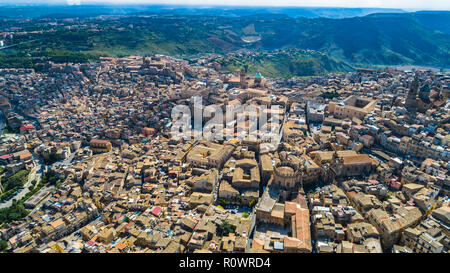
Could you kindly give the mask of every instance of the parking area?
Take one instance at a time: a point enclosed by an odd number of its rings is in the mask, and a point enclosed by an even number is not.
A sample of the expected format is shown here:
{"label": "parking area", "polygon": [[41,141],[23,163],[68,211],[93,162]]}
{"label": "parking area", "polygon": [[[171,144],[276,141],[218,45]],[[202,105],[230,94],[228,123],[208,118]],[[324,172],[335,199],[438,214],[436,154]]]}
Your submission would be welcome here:
{"label": "parking area", "polygon": [[251,212],[251,208],[248,206],[231,205],[228,205],[224,206],[224,210],[225,209],[230,212],[230,213],[235,214],[240,217],[242,217],[242,214],[245,213],[250,214]]}

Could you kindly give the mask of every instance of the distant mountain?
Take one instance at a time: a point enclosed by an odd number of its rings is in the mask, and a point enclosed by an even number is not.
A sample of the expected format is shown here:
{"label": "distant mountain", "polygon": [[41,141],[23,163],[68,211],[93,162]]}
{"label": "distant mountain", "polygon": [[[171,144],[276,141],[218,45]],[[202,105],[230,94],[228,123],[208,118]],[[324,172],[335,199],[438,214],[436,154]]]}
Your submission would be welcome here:
{"label": "distant mountain", "polygon": [[0,17],[15,18],[28,18],[51,17],[55,15],[59,17],[86,17],[102,15],[122,15],[130,13],[142,11],[148,9],[143,9],[139,6],[134,6],[132,9],[125,6],[111,6],[89,5],[80,5],[76,6],[66,5],[37,5],[33,4],[27,5],[5,5],[0,3]]}
{"label": "distant mountain", "polygon": [[449,34],[450,34],[450,12],[418,12],[411,15],[411,16],[423,25],[432,29],[438,30],[444,33]]}
{"label": "distant mountain", "polygon": [[[340,19],[326,19],[322,18],[306,20],[299,19],[293,22],[287,20],[276,27],[275,35],[266,35],[260,40],[264,48],[294,47],[313,49],[323,51],[337,58],[343,59],[351,63],[372,64],[395,64],[406,63],[450,66],[450,35],[436,31],[425,26],[412,17],[392,15],[382,17],[374,16]],[[265,27],[256,25],[257,30]]]}
{"label": "distant mountain", "polygon": [[377,17],[381,18],[394,16],[397,17],[402,17],[411,18],[415,20],[420,24],[426,27],[431,29],[440,31],[447,34],[450,34],[450,11],[420,11],[418,12],[402,14],[388,14],[390,13],[384,14],[380,13],[369,15],[372,17]]}
{"label": "distant mountain", "polygon": [[[286,18],[267,19],[262,16],[258,19],[241,19],[237,22],[231,23],[229,28],[225,30],[222,36],[226,42],[237,41],[239,37],[249,36],[244,31],[250,27],[253,31],[252,36],[259,37],[258,41],[243,46],[250,48],[262,48],[268,50],[284,48],[298,48],[318,50],[326,53],[336,58],[355,64],[374,64],[389,65],[406,63],[411,64],[420,64],[450,67],[450,35],[444,33],[445,24],[432,27],[436,22],[423,15],[412,14],[408,16],[403,14],[385,14],[383,15],[372,15],[361,17],[339,19],[317,18],[310,19],[306,18]],[[442,31],[435,29],[439,27]]]}
{"label": "distant mountain", "polygon": [[161,6],[157,12],[162,14],[185,15],[204,15],[213,16],[236,17],[243,17],[261,14],[285,15],[294,18],[304,17],[307,18],[316,18],[320,17],[329,18],[346,18],[364,16],[374,13],[403,13],[404,11],[400,9],[367,8],[339,8],[317,7],[242,7],[224,6],[220,7],[214,6],[192,6],[188,7],[184,6]]}
{"label": "distant mountain", "polygon": [[[295,48],[318,51],[329,59],[314,58],[315,60],[302,57],[297,62],[294,58],[273,60],[273,65],[278,64],[277,69],[284,70],[283,74],[301,75],[295,65],[320,73],[346,67],[332,60],[339,60],[354,66],[414,64],[448,68],[450,64],[450,36],[448,32],[449,12],[430,13],[426,12],[408,13],[377,13],[366,16],[339,19],[294,17],[275,13],[265,14],[255,14],[240,17],[230,16],[157,14],[151,11],[137,14],[111,18],[84,18],[81,22],[98,26],[95,30],[84,28],[72,30],[62,26],[51,32],[30,35],[29,39],[37,39],[31,44],[23,44],[8,51],[17,54],[31,53],[34,58],[44,56],[52,60],[89,59],[93,60],[103,54],[122,56],[132,54],[150,54],[159,53],[189,58],[206,53],[225,53],[245,50],[254,51],[270,51]],[[265,70],[274,75],[271,64],[263,64],[249,59],[250,64],[257,69]],[[30,30],[42,28],[35,19],[28,22],[21,22],[20,26]],[[4,23],[5,27],[13,26],[14,22],[9,21]],[[3,27],[0,20],[0,32]]]}
{"label": "distant mountain", "polygon": [[374,13],[401,13],[405,11],[398,9],[368,8],[339,8],[317,7],[254,7],[232,6],[215,6],[193,5],[145,5],[141,4],[117,5],[101,5],[97,4],[83,5],[66,5],[66,1],[53,1],[52,4],[44,4],[48,1],[37,1],[19,2],[12,1],[1,4],[0,15],[12,18],[23,18],[48,17],[54,14],[63,15],[68,17],[79,16],[81,17],[103,15],[120,15],[138,13],[144,12],[148,13],[159,14],[184,15],[238,17],[250,16],[257,14],[272,14],[285,15],[294,18],[302,17],[311,18],[325,17],[326,18],[345,18],[363,16]]}

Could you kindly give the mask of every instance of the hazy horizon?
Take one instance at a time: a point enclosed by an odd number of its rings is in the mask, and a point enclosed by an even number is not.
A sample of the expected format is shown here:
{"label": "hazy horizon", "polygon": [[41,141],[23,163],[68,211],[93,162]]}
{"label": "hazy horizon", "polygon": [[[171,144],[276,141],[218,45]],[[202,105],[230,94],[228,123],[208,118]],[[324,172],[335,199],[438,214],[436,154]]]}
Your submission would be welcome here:
{"label": "hazy horizon", "polygon": [[223,1],[213,0],[158,0],[67,0],[13,0],[0,0],[0,4],[21,5],[39,5],[43,4],[56,5],[90,5],[94,4],[107,5],[179,5],[187,6],[217,7],[281,7],[304,8],[369,8],[402,9],[406,11],[421,10],[439,10],[446,11],[450,10],[450,1],[446,0],[399,0],[395,1],[383,0],[308,0],[301,1],[295,0],[280,0],[276,1],[270,0],[228,0],[225,5]]}

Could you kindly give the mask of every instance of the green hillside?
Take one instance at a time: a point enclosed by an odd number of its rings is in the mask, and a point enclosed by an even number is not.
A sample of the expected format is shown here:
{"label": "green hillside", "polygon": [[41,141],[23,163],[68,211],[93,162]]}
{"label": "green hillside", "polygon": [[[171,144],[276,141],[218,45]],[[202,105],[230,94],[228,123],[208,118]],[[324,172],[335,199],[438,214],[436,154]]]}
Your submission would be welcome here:
{"label": "green hillside", "polygon": [[[275,16],[255,15],[237,18],[216,16],[144,15],[134,15],[105,19],[92,18],[84,19],[76,29],[71,29],[71,22],[65,22],[56,26],[40,25],[34,20],[17,23],[24,30],[42,30],[43,33],[29,34],[15,37],[15,41],[31,41],[0,51],[0,67],[9,67],[19,65],[30,67],[44,60],[59,62],[69,61],[78,62],[89,60],[94,62],[101,55],[121,56],[133,54],[145,55],[159,53],[185,58],[190,58],[207,53],[217,53],[224,54],[240,50],[263,51],[296,48],[321,52],[321,56],[287,56],[278,55],[275,59],[267,60],[257,59],[245,60],[251,72],[259,70],[273,76],[279,75],[318,74],[349,68],[343,62],[354,66],[389,65],[411,64],[444,67],[450,67],[450,35],[445,33],[446,25],[439,26],[426,14],[411,14],[373,14],[369,16],[339,19],[315,18],[295,18],[279,15]],[[15,26],[14,21],[4,21],[0,29]],[[240,66],[231,62],[227,67]],[[448,16],[447,12],[438,16]]]}
{"label": "green hillside", "polygon": [[300,52],[297,50],[289,50],[285,52],[266,52],[258,54],[246,55],[241,57],[233,56],[227,56],[218,61],[222,66],[233,72],[237,69],[245,68],[248,73],[253,75],[259,72],[266,77],[284,77],[288,78],[298,76],[311,76],[324,74],[334,72],[342,72],[351,71],[353,68],[345,62],[335,60],[324,54],[318,53],[310,53]]}

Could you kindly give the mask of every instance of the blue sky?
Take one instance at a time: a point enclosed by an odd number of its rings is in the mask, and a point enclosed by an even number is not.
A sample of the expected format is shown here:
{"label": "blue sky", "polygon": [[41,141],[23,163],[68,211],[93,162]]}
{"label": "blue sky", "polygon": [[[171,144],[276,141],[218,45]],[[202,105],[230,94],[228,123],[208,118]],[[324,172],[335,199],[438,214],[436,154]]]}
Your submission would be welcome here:
{"label": "blue sky", "polygon": [[315,7],[365,7],[388,8],[392,8],[434,10],[450,10],[450,0],[225,0],[227,1],[221,0],[32,0],[0,0],[0,3],[4,2],[13,3],[21,2],[36,3],[56,3],[79,4],[105,3],[122,4],[184,4],[209,5],[264,6],[284,6]]}

